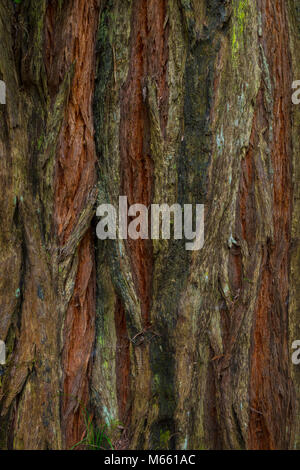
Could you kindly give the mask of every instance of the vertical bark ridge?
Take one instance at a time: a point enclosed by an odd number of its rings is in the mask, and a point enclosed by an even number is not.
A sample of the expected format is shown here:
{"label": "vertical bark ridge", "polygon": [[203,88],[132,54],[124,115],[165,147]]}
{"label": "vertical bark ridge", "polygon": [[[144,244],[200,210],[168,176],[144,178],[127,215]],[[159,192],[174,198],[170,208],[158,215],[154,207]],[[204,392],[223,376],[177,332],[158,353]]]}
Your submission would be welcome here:
{"label": "vertical bark ridge", "polygon": [[[60,326],[60,321],[56,307],[55,288],[47,243],[48,239],[48,222],[44,216],[44,206],[51,212],[51,191],[44,192],[43,181],[38,175],[51,170],[51,161],[43,151],[57,137],[62,108],[56,105],[56,120],[48,116],[47,89],[43,59],[43,30],[46,7],[44,3],[39,5],[34,1],[25,9],[23,5],[15,6],[10,2],[2,3],[0,9],[2,44],[5,50],[1,52],[1,69],[8,88],[7,103],[4,119],[9,145],[4,157],[7,162],[11,162],[8,179],[11,183],[10,192],[5,196],[13,202],[2,206],[8,216],[13,206],[13,215],[11,230],[18,238],[14,260],[15,266],[9,274],[16,279],[17,285],[12,284],[14,292],[1,292],[1,296],[16,299],[11,312],[8,308],[3,322],[9,332],[10,346],[1,393],[1,427],[5,433],[1,448],[30,449],[61,448],[61,441],[59,407],[59,368],[58,364],[59,348],[57,334],[53,325]],[[44,136],[47,143],[43,146]],[[61,106],[64,101],[61,95]],[[30,422],[30,433],[27,429]],[[47,132],[51,128],[51,136]]]}
{"label": "vertical bark ridge", "polygon": [[290,75],[291,63],[289,48],[286,8],[284,2],[271,2],[267,0],[258,0],[258,6],[263,19],[261,41],[262,59],[267,61],[271,83],[266,85],[272,86],[272,102],[266,108],[267,92],[264,88],[258,101],[258,124],[270,149],[273,181],[272,187],[273,221],[273,236],[262,248],[262,257],[261,276],[254,322],[252,361],[251,370],[249,444],[250,448],[261,449],[287,448],[290,442],[292,417],[291,409],[292,391],[291,385],[288,348],[289,253],[290,247],[292,195],[291,172],[291,106],[290,93],[292,80]]}
{"label": "vertical bark ridge", "polygon": [[79,245],[78,266],[73,295],[70,301],[66,315],[64,327],[63,365],[64,377],[62,403],[62,423],[65,439],[65,444],[67,448],[75,444],[81,440],[86,429],[85,418],[88,419],[89,388],[89,382],[91,367],[91,355],[94,341],[95,331],[95,274],[94,251],[94,238],[91,229],[90,229]]}
{"label": "vertical bark ridge", "polygon": [[54,224],[59,246],[62,250],[74,238],[78,244],[78,253],[74,245],[72,256],[76,256],[77,272],[71,298],[66,312],[63,336],[63,353],[62,360],[63,376],[62,423],[65,445],[69,447],[80,441],[84,431],[84,415],[88,402],[89,365],[95,334],[95,266],[93,240],[93,235],[87,224],[80,223],[84,213],[90,211],[88,201],[96,182],[96,160],[92,108],[92,102],[94,86],[94,62],[95,40],[98,23],[98,1],[87,2],[82,0],[77,0],[64,5],[67,10],[65,18],[68,24],[62,25],[60,21],[55,22],[57,30],[53,29],[53,15],[58,15],[58,8],[53,13],[53,6],[49,4],[48,15],[48,35],[47,64],[49,88],[53,91],[60,85],[59,81],[72,69],[72,75],[68,99],[57,148],[55,179]]}
{"label": "vertical bark ridge", "polygon": [[[149,207],[153,199],[154,178],[154,146],[150,107],[152,96],[157,108],[159,132],[166,136],[168,100],[167,69],[168,49],[167,1],[147,2],[143,0],[130,2],[130,9],[119,2],[106,4],[101,15],[98,46],[99,60],[95,105],[95,111],[97,130],[102,129],[96,137],[99,160],[99,202],[111,201],[118,205],[119,193],[128,196],[128,204],[141,203]],[[118,417],[129,423],[134,446],[147,446],[150,426],[147,422],[151,393],[151,377],[149,351],[149,340],[153,335],[151,331],[151,321],[153,257],[152,242],[147,240],[129,240],[125,243],[99,242],[98,271],[98,292],[105,292],[110,301],[99,301],[97,336],[99,340],[96,350],[97,361],[101,354],[106,355],[108,350],[115,350],[111,354],[115,357],[116,379],[108,378],[105,367],[101,368],[101,377],[95,372],[93,378],[95,401],[103,399],[102,419],[111,424]],[[113,288],[100,279],[106,262],[109,266]],[[108,334],[106,324],[114,321],[114,333]],[[105,110],[109,101],[111,113],[109,119]],[[109,389],[112,399],[107,403]],[[100,381],[105,382],[100,393]],[[108,309],[113,303],[114,313]],[[114,31],[114,36],[109,35],[109,31]],[[122,17],[122,28],[118,23]],[[110,174],[114,175],[115,181],[111,178]]]}
{"label": "vertical bark ridge", "polygon": [[[166,15],[166,1],[152,2],[143,1],[133,1],[132,10],[130,57],[128,76],[121,93],[120,149],[121,169],[121,193],[128,197],[128,204],[141,203],[147,207],[151,204],[153,188],[153,159],[151,155],[149,119],[147,106],[148,80],[154,81],[160,110],[160,121],[162,132],[165,132],[167,117],[166,107],[168,100],[168,92],[166,80],[167,46],[167,38],[164,23]],[[151,292],[153,263],[151,242],[143,240],[133,241],[129,239],[127,243],[135,283],[141,304],[145,325],[149,322],[149,312],[151,305]]]}

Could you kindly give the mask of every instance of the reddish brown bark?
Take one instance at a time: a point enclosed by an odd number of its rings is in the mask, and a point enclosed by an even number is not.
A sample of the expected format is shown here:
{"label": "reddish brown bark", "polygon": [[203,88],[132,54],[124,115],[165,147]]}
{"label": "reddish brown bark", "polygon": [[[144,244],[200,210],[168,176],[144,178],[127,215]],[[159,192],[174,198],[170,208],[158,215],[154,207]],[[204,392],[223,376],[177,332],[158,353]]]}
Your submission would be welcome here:
{"label": "reddish brown bark", "polygon": [[72,298],[67,311],[64,330],[64,347],[63,356],[64,378],[62,404],[62,409],[63,419],[62,424],[67,448],[80,441],[85,430],[84,418],[87,411],[86,408],[88,403],[89,393],[90,359],[93,346],[95,331],[95,286],[96,282],[95,271],[93,237],[92,231],[90,230],[82,241],[79,250],[78,268],[76,281]]}
{"label": "reddish brown bark", "polygon": [[[166,0],[157,1],[135,0],[133,4],[132,13],[130,59],[128,76],[121,94],[120,152],[121,156],[121,193],[128,196],[128,204],[140,203],[149,207],[152,197],[153,175],[153,161],[151,157],[149,119],[147,101],[147,86],[150,79],[155,82],[157,89],[157,94],[160,105],[160,116],[162,133],[166,133],[168,93],[166,71],[168,54],[167,43],[167,28],[163,28],[166,14]],[[147,240],[128,241],[127,245],[132,266],[132,270],[141,304],[145,325],[149,320],[149,313],[151,302],[151,290],[153,263],[151,242]]]}
{"label": "reddish brown bark", "polygon": [[[57,91],[67,73],[74,67],[70,80],[70,91],[56,155],[55,199],[54,208],[54,222],[59,244],[63,248],[76,228],[80,216],[87,203],[87,199],[96,181],[96,159],[92,111],[92,101],[94,89],[94,59],[95,37],[98,25],[99,4],[97,0],[90,1],[77,0],[67,5],[68,13],[62,17],[66,23],[62,25],[58,18],[58,3],[53,4],[49,2],[46,25],[46,58],[49,87],[53,93]],[[95,268],[93,235],[90,229],[81,242],[78,251],[78,264],[76,280],[72,297],[66,315],[63,342],[63,387],[62,422],[65,444],[67,448],[81,440],[84,429],[83,413],[88,401],[89,364],[95,333]]]}
{"label": "reddish brown bark", "polygon": [[[273,227],[274,233],[272,241],[261,247],[262,253],[262,271],[254,321],[250,400],[251,411],[249,427],[249,447],[253,449],[274,449],[287,448],[291,431],[290,426],[292,418],[291,406],[291,384],[288,375],[289,368],[288,347],[288,282],[292,192],[291,187],[291,147],[290,96],[291,84],[288,29],[284,2],[272,2],[268,0],[257,0],[262,13],[264,34],[260,42],[269,65],[273,89],[273,137],[269,129],[271,116],[267,112],[264,86],[258,96],[253,147],[259,148],[258,129],[261,133],[265,129],[265,137],[270,147],[273,170]],[[260,171],[260,167],[256,167],[256,178],[265,177]],[[252,226],[251,233],[256,229]],[[248,232],[246,226],[244,232]]]}

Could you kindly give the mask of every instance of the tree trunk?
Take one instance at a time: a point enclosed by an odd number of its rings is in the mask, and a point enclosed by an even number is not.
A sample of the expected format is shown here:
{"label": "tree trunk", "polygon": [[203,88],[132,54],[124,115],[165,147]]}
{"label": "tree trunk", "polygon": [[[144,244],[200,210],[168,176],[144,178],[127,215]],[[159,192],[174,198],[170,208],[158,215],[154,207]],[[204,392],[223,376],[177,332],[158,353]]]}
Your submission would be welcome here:
{"label": "tree trunk", "polygon": [[[86,449],[89,425],[104,430],[116,449],[299,449],[299,366],[292,365],[292,343],[300,337],[300,202],[299,124],[300,106],[292,105],[292,82],[300,78],[300,0],[50,0],[3,0],[0,5],[0,77],[7,85],[6,105],[1,105],[0,148],[1,160],[0,229],[0,339],[6,342],[7,361],[2,370],[0,393],[0,449],[68,449],[85,439]],[[129,204],[205,204],[205,245],[200,251],[186,251],[185,240],[98,240],[96,236],[96,206],[106,202],[118,207],[119,195],[127,196]]]}

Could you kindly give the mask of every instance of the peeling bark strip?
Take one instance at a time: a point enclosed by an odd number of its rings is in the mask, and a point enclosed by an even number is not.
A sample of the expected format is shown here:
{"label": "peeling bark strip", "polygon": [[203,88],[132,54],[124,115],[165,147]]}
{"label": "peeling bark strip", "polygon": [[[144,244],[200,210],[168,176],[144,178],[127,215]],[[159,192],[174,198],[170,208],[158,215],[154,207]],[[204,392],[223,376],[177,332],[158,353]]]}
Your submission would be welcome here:
{"label": "peeling bark strip", "polygon": [[88,210],[87,200],[96,181],[94,133],[92,111],[92,101],[94,86],[94,60],[95,38],[98,25],[98,1],[77,0],[67,3],[66,25],[57,22],[57,31],[53,30],[53,15],[59,14],[57,6],[53,12],[53,5],[49,4],[47,19],[48,29],[48,46],[46,50],[49,87],[53,90],[59,86],[62,79],[73,69],[70,80],[70,87],[68,103],[66,107],[57,150],[55,186],[54,220],[59,246],[63,247],[73,235],[81,229],[81,234],[77,235],[79,240],[83,237],[78,249],[78,263],[76,279],[73,292],[66,314],[63,339],[63,372],[62,427],[65,444],[67,448],[80,441],[84,432],[84,415],[88,400],[89,363],[95,334],[95,271],[93,235],[90,229],[85,235],[86,227],[81,227],[79,221],[84,211]]}
{"label": "peeling bark strip", "polygon": [[60,27],[59,32],[62,36],[53,35],[55,63],[48,62],[49,75],[49,86],[55,86],[60,77],[64,78],[73,66],[75,71],[71,74],[69,99],[65,112],[65,116],[61,131],[57,153],[57,159],[55,189],[55,223],[60,245],[65,244],[73,231],[86,204],[87,198],[96,180],[95,164],[96,160],[94,142],[93,120],[91,107],[94,85],[94,58],[95,36],[98,23],[98,9],[96,0],[89,2],[82,0],[76,0],[70,4],[67,19],[70,30]]}
{"label": "peeling bark strip", "polygon": [[[166,76],[168,55],[167,42],[167,30],[164,26],[166,15],[166,0],[161,1],[134,0],[132,6],[130,57],[128,77],[121,92],[120,152],[121,164],[121,194],[128,196],[128,204],[140,203],[149,207],[151,203],[153,186],[153,160],[151,155],[150,142],[149,112],[147,104],[148,100],[148,81],[153,81],[156,87],[157,97],[159,102],[160,122],[162,133],[166,133],[168,93]],[[145,323],[149,322],[149,312],[151,304],[151,290],[153,263],[151,241],[145,240],[133,241],[129,239],[127,243],[135,283],[142,306],[142,311]]]}
{"label": "peeling bark strip", "polygon": [[[291,61],[289,51],[288,28],[286,13],[286,2],[266,0],[258,0],[258,7],[262,17],[261,62],[265,72],[257,102],[257,115],[254,125],[254,140],[251,144],[257,153],[263,142],[268,146],[273,170],[271,177],[273,181],[272,209],[273,223],[272,236],[267,244],[261,247],[262,257],[260,283],[254,321],[253,346],[251,359],[250,402],[249,449],[287,449],[290,442],[293,418],[292,389],[290,377],[290,364],[288,334],[289,257],[291,231],[291,206],[292,202],[291,163],[292,150],[291,145]],[[264,178],[257,166],[256,177]],[[263,135],[263,141],[259,140],[258,131]],[[271,93],[272,101],[268,103],[268,99]]]}
{"label": "peeling bark strip", "polygon": [[67,449],[81,440],[85,430],[84,420],[89,398],[89,390],[88,383],[90,375],[91,359],[91,354],[93,346],[95,333],[95,286],[96,282],[95,275],[95,270],[93,238],[92,230],[90,229],[79,246],[78,265],[77,275],[73,294],[67,311],[64,328],[63,370],[64,376],[62,404],[62,426],[65,438],[65,445]]}

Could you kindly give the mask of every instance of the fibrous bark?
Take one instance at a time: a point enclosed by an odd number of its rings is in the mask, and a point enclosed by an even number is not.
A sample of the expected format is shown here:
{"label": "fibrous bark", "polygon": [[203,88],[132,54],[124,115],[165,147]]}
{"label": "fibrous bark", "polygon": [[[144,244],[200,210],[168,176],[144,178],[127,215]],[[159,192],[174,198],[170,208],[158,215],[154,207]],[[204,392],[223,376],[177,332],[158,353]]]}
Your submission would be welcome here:
{"label": "fibrous bark", "polygon": [[[7,85],[7,105],[0,105],[1,197],[0,202],[1,220],[0,339],[7,341],[8,357],[1,383],[1,448],[68,449],[85,437],[85,410],[96,427],[123,428],[114,445],[136,449],[286,449],[299,447],[299,368],[291,363],[291,343],[299,337],[299,136],[300,108],[291,104],[292,82],[299,78],[300,1],[296,0],[60,0],[24,0],[18,5],[6,0],[0,4],[0,77]],[[205,204],[205,243],[202,251],[186,252],[184,240],[96,240],[94,210],[100,203],[118,204],[120,195],[128,196],[128,204]]]}

